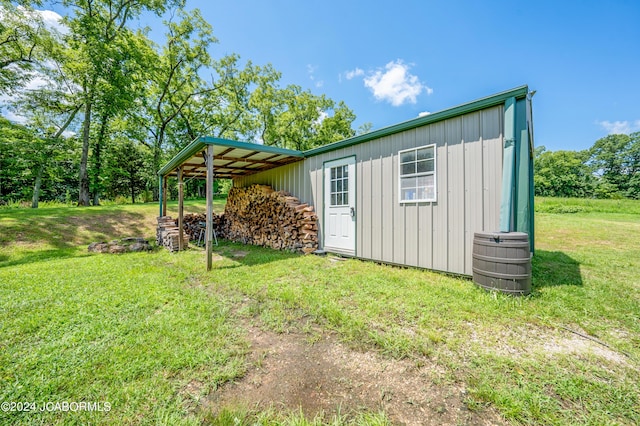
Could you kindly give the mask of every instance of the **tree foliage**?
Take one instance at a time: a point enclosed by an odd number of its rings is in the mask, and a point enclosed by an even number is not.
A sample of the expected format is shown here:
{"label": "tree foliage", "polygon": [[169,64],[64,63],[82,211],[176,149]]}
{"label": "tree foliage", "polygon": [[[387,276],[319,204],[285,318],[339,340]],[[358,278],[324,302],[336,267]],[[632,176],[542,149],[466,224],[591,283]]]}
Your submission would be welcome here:
{"label": "tree foliage", "polygon": [[612,134],[597,140],[590,149],[582,151],[548,151],[543,147],[536,148],[534,164],[534,181],[536,195],[565,197],[628,198],[640,198],[640,132],[636,132],[629,135],[621,134]]}
{"label": "tree foliage", "polygon": [[109,197],[113,199],[119,195],[128,194],[131,198],[131,202],[135,203],[137,197],[146,187],[146,182],[145,167],[149,161],[149,151],[145,149],[130,139],[122,139],[115,141],[108,153],[106,164],[106,168],[104,176],[105,180],[105,188]]}
{"label": "tree foliage", "polygon": [[[5,202],[11,200],[24,200],[31,199],[33,207],[37,207],[40,196],[48,200],[68,201],[69,197],[73,196],[77,180],[75,172],[77,168],[78,148],[77,140],[73,138],[55,138],[39,137],[34,130],[20,125],[14,124],[0,117],[0,202]],[[44,188],[41,195],[40,187]]]}
{"label": "tree foliage", "polygon": [[[98,204],[101,196],[128,195],[134,200],[141,190],[158,189],[156,172],[165,160],[198,136],[208,135],[300,150],[304,150],[353,136],[354,112],[345,104],[294,85],[281,86],[281,75],[271,64],[257,65],[249,61],[243,63],[237,54],[212,57],[217,40],[209,23],[204,20],[197,9],[185,11],[185,0],[60,0],[70,13],[62,19],[66,30],[61,34],[44,25],[40,15],[30,7],[42,4],[39,0],[0,1],[0,93],[13,93],[9,108],[26,123],[24,127],[2,122],[4,134],[0,156],[0,199],[31,199],[35,208],[41,195],[44,199],[77,197],[79,205]],[[143,12],[164,16],[165,40],[160,46],[152,42],[144,30],[133,30],[132,26]],[[41,84],[36,87],[26,84],[35,77]]]}
{"label": "tree foliage", "polygon": [[640,170],[640,131],[629,135],[617,134],[609,135],[596,141],[591,150],[591,164],[595,172],[599,177],[602,184],[608,190],[603,192],[602,196],[625,196],[633,198],[640,198],[640,189],[638,185]]}
{"label": "tree foliage", "polygon": [[16,3],[4,0],[0,4],[0,94],[13,92],[33,78],[40,64],[47,56],[47,51],[51,50],[54,42],[51,33],[51,29],[47,28],[40,15],[30,7],[37,2],[25,1]]}
{"label": "tree foliage", "polygon": [[558,197],[588,197],[593,194],[595,179],[591,169],[586,163],[589,158],[589,151],[546,151],[544,147],[536,149],[536,156],[534,160],[534,185],[536,195]]}

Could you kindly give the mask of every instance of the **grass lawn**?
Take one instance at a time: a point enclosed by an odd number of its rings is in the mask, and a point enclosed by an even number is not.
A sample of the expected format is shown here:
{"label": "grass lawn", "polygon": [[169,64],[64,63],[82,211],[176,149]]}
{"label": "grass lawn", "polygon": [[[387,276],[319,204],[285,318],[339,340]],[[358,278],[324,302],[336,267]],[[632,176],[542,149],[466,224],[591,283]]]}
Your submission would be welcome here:
{"label": "grass lawn", "polygon": [[[233,424],[318,424],[320,420],[304,419],[295,409],[291,412],[241,410],[214,415],[199,402],[222,384],[245,374],[248,344],[244,322],[250,317],[269,330],[283,333],[307,327],[334,332],[345,344],[359,351],[373,351],[387,358],[409,360],[419,365],[430,359],[444,372],[431,379],[442,384],[462,382],[467,390],[466,405],[470,411],[493,407],[509,422],[528,424],[640,424],[640,202],[627,201],[536,199],[536,254],[533,260],[533,294],[521,299],[485,292],[466,279],[360,261],[297,255],[224,242],[215,250],[222,256],[206,274],[203,251],[196,249],[173,255],[162,249],[149,253],[114,255],[87,254],[86,247],[90,242],[129,236],[155,237],[156,204],[139,205],[0,210],[0,402],[108,402],[109,412],[0,412],[1,424]],[[388,424],[383,413],[362,412],[335,419],[332,424]],[[204,212],[204,202],[187,202],[187,212]],[[175,216],[176,204],[170,204],[169,213]],[[233,256],[239,249],[247,253],[242,257]]]}

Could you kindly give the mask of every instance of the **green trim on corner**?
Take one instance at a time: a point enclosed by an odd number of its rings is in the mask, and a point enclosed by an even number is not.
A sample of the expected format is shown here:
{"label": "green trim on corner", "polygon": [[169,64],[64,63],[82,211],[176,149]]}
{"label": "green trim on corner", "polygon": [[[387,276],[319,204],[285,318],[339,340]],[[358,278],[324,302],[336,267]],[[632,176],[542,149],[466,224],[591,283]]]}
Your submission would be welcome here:
{"label": "green trim on corner", "polygon": [[525,85],[454,107],[430,114],[426,116],[420,117],[364,134],[309,150],[303,152],[304,157],[309,157],[358,144],[393,134],[429,124],[490,107],[502,104],[508,99],[513,98],[519,99],[527,96],[529,86]]}
{"label": "green trim on corner", "polygon": [[502,177],[502,185],[500,211],[499,226],[501,232],[510,232],[514,231],[514,207],[516,171],[517,165],[516,115],[516,97],[511,97],[505,100],[504,113],[503,154]]}

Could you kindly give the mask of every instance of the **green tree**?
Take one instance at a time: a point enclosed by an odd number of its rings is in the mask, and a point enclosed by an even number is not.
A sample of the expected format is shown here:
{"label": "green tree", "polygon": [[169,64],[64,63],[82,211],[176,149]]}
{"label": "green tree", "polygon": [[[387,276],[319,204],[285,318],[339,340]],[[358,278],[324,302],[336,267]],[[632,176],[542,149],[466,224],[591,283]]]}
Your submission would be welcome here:
{"label": "green tree", "polygon": [[73,76],[77,86],[81,88],[83,109],[82,148],[79,175],[79,205],[89,205],[90,193],[89,189],[88,162],[93,112],[95,106],[105,93],[104,87],[110,85],[109,74],[113,68],[109,66],[104,66],[113,62],[111,46],[118,45],[121,40],[130,31],[126,26],[128,22],[146,11],[160,15],[173,6],[183,6],[184,1],[178,0],[63,0],[63,5],[73,10],[74,15],[66,21],[70,29],[70,34],[67,40],[69,49],[76,54],[76,59],[65,64],[67,75]]}
{"label": "green tree", "polygon": [[629,175],[627,153],[630,146],[630,139],[628,135],[620,134],[613,134],[600,139],[595,142],[590,151],[591,157],[591,164],[603,183],[608,183],[610,188],[615,188],[613,192],[625,193],[628,188]]}
{"label": "green tree", "polygon": [[41,2],[35,1],[28,1],[14,2],[6,0],[1,0],[0,6],[0,94],[13,92],[21,87],[36,75],[34,71],[38,70],[42,63],[48,56],[48,52],[54,42],[52,38],[51,29],[47,28],[41,17],[31,6]]}
{"label": "green tree", "polygon": [[47,82],[36,89],[20,91],[13,96],[9,108],[15,112],[24,119],[34,136],[30,150],[29,158],[37,158],[35,180],[33,184],[32,207],[37,208],[44,177],[50,176],[51,171],[46,169],[57,164],[59,152],[72,152],[67,149],[69,143],[63,135],[68,129],[72,128],[81,106],[78,102],[76,88],[62,71],[62,65],[66,59],[62,39],[56,36],[51,38],[51,49],[48,53],[48,66],[39,68],[39,78]]}
{"label": "green tree", "polygon": [[[164,153],[167,149],[167,136],[171,134],[171,125],[201,96],[218,88],[214,83],[207,85],[198,73],[211,65],[211,59],[208,52],[210,45],[218,41],[212,35],[212,28],[202,17],[199,10],[189,12],[177,10],[178,23],[172,20],[165,22],[167,28],[166,41],[160,52],[156,51],[153,45],[147,52],[148,57],[147,84],[144,93],[136,102],[136,106],[129,116],[129,124],[130,136],[148,145],[152,153],[151,168],[156,171],[160,168]],[[185,141],[172,141],[181,147]],[[154,182],[154,199],[157,198],[157,189]]]}
{"label": "green tree", "polygon": [[172,137],[178,140],[189,141],[206,134],[211,136],[232,139],[253,140],[257,139],[260,125],[257,116],[257,112],[252,103],[255,95],[256,88],[275,88],[281,75],[271,65],[263,66],[256,66],[250,61],[241,67],[239,55],[231,54],[213,62],[212,68],[215,73],[216,89],[208,91],[197,97],[181,111],[180,116],[172,130]]}
{"label": "green tree", "polygon": [[0,199],[4,202],[17,199],[24,199],[25,195],[23,191],[25,187],[30,187],[24,173],[30,169],[30,161],[26,156],[29,152],[27,147],[30,146],[33,140],[33,133],[23,126],[14,124],[4,118],[0,118]]}
{"label": "green tree", "polygon": [[108,148],[108,143],[114,130],[119,130],[123,124],[122,118],[127,111],[135,107],[135,100],[144,95],[144,86],[147,82],[146,70],[149,65],[148,60],[149,41],[145,35],[139,32],[123,31],[122,35],[113,43],[109,45],[107,55],[110,60],[106,62],[103,68],[103,78],[99,83],[98,89],[101,95],[95,102],[96,128],[92,130],[92,154],[89,173],[91,179],[90,192],[93,196],[93,205],[99,205],[100,196],[104,189],[102,183],[102,155],[104,150]]}
{"label": "green tree", "polygon": [[586,164],[589,158],[589,151],[548,151],[543,147],[538,147],[535,152],[534,167],[534,178],[535,194],[542,196],[567,197],[589,197],[593,195],[595,179],[591,168]]}
{"label": "green tree", "polygon": [[629,135],[629,144],[625,153],[625,161],[626,171],[628,176],[626,196],[630,198],[640,199],[640,132],[636,132]]}
{"label": "green tree", "polygon": [[275,87],[259,88],[256,92],[252,101],[254,107],[260,120],[261,138],[264,144],[297,150],[305,150],[353,136],[355,132],[351,126],[356,116],[342,101],[338,105],[324,95],[318,96],[314,95],[309,91],[303,91],[300,86],[290,85],[283,89]]}
{"label": "green tree", "polygon": [[105,179],[106,181],[105,186],[108,194],[113,198],[119,195],[127,195],[131,197],[131,202],[135,204],[136,196],[146,188],[145,164],[148,160],[148,151],[139,145],[128,139],[115,141],[107,155]]}
{"label": "green tree", "polygon": [[69,189],[68,184],[73,181],[70,176],[71,169],[69,159],[77,154],[75,140],[60,137],[50,138],[38,136],[37,132],[24,126],[11,123],[3,117],[0,121],[0,199],[11,200],[32,198],[32,207],[37,208],[43,186],[46,199],[59,199]]}

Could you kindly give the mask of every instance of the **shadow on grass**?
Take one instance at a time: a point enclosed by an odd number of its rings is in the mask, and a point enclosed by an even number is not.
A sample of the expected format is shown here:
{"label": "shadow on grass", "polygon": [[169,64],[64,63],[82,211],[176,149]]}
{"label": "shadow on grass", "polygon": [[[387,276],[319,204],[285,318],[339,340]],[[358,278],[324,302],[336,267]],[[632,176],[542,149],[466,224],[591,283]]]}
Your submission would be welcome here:
{"label": "shadow on grass", "polygon": [[150,233],[153,225],[144,214],[124,211],[74,211],[54,214],[47,214],[47,210],[43,209],[35,214],[30,211],[25,215],[18,214],[13,217],[15,221],[11,223],[0,225],[0,246],[8,246],[15,242],[39,244],[45,244],[58,250],[70,249],[89,244],[94,241],[111,240],[131,236],[143,236]]}
{"label": "shadow on grass", "polygon": [[74,257],[80,257],[87,256],[90,254],[79,255],[76,249],[49,249],[47,250],[41,250],[25,252],[13,259],[8,256],[0,256],[0,268],[33,263],[38,263]]}
{"label": "shadow on grass", "polygon": [[[213,266],[214,270],[232,269],[244,266],[252,266],[265,264],[300,257],[302,254],[283,251],[265,247],[239,243],[223,239],[219,239],[219,245],[213,247],[213,256],[221,256],[223,260],[229,260],[236,263],[232,264],[217,265],[214,259]],[[194,250],[199,250],[204,252],[204,247],[198,247]],[[189,247],[195,247],[191,243]]]}
{"label": "shadow on grass", "polygon": [[534,290],[537,288],[568,285],[575,286],[580,286],[583,284],[580,269],[580,263],[564,253],[557,251],[553,251],[536,250],[535,254],[532,260],[532,283]]}

